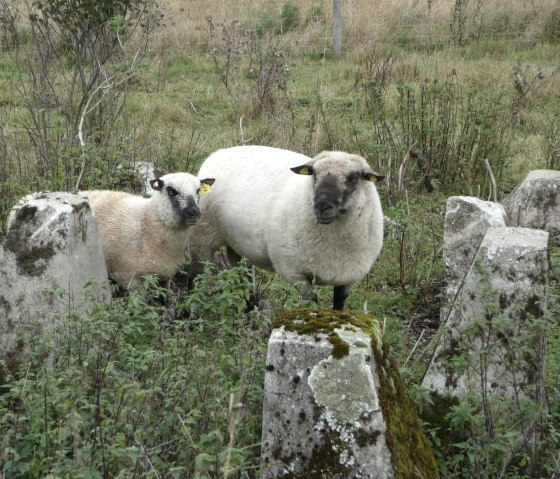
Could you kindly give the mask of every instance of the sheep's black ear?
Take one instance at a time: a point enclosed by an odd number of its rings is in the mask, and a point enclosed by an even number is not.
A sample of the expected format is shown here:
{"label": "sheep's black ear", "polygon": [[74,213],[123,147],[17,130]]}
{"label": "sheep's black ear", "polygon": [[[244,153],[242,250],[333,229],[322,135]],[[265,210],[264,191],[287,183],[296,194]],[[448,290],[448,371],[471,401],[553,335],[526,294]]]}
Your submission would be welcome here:
{"label": "sheep's black ear", "polygon": [[209,186],[213,185],[215,181],[215,178],[205,178],[207,179],[202,179],[200,180],[201,184],[205,184]]}
{"label": "sheep's black ear", "polygon": [[371,172],[364,172],[362,175],[362,176],[365,180],[373,182],[377,182],[383,180],[384,178],[384,176],[377,174],[379,173]]}
{"label": "sheep's black ear", "polygon": [[151,187],[155,190],[157,191],[161,191],[162,190],[164,186],[164,181],[159,178],[152,180],[150,182]]}
{"label": "sheep's black ear", "polygon": [[292,172],[302,175],[311,175],[315,172],[314,171],[312,166],[308,164],[304,164],[299,166],[290,168]]}

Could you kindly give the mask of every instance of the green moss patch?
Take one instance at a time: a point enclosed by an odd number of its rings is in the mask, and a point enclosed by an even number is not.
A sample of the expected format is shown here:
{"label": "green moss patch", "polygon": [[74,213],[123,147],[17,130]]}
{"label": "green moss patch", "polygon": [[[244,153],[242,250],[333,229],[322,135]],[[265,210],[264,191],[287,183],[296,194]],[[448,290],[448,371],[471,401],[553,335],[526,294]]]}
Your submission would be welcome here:
{"label": "green moss patch", "polygon": [[322,334],[326,335],[333,346],[332,356],[338,359],[341,359],[349,354],[349,345],[334,331],[342,327],[354,327],[371,336],[373,342],[379,343],[380,328],[377,320],[369,316],[353,312],[347,311],[316,310],[310,309],[301,309],[299,310],[290,311],[276,319],[273,325],[274,328],[279,328],[283,326],[287,331],[294,332],[299,334],[316,335]]}
{"label": "green moss patch", "polygon": [[383,343],[382,347],[373,346],[380,384],[379,399],[387,425],[386,437],[388,446],[391,452],[395,475],[395,479],[424,478],[438,478],[439,475],[436,462],[432,452],[430,444],[423,431],[416,405],[410,396],[406,387],[398,373],[398,367],[390,356],[387,345]]}

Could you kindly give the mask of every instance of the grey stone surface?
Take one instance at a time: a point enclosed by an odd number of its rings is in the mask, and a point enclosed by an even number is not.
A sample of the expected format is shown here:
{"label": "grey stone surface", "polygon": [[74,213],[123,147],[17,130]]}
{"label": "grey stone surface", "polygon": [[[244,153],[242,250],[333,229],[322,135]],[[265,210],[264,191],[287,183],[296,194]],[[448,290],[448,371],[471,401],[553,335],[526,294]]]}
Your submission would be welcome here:
{"label": "grey stone surface", "polygon": [[502,202],[514,225],[528,228],[545,229],[549,228],[560,229],[560,171],[550,170],[533,170],[526,177]]}
{"label": "grey stone surface", "polygon": [[[300,477],[333,478],[360,478],[381,479],[394,477],[390,454],[386,440],[386,422],[380,407],[377,392],[379,385],[370,337],[360,331],[339,329],[338,333],[350,346],[349,355],[337,360],[330,355],[333,347],[325,335],[301,335],[275,328],[269,342],[263,411],[262,478]],[[375,441],[359,441],[364,437],[373,437]]]}
{"label": "grey stone surface", "polygon": [[[109,302],[111,297],[107,284],[107,274],[103,255],[97,232],[97,224],[86,200],[79,196],[67,193],[40,193],[24,197],[10,212],[5,240],[0,247],[0,354],[10,353],[15,347],[18,335],[29,321],[36,321],[41,327],[48,328],[71,308],[76,308],[90,304],[90,300]],[[87,292],[84,288],[91,280],[93,285]],[[93,300],[87,296],[91,293]]]}
{"label": "grey stone surface", "polygon": [[444,227],[443,253],[446,279],[446,288],[442,303],[441,316],[444,321],[449,312],[449,305],[453,303],[458,290],[468,271],[473,261],[480,244],[489,227],[506,227],[506,217],[504,208],[500,204],[481,200],[475,197],[454,196],[447,199]]}
{"label": "grey stone surface", "polygon": [[[423,386],[432,391],[442,394],[447,392],[457,397],[477,391],[487,397],[491,395],[510,399],[516,397],[536,397],[542,384],[544,361],[545,339],[532,328],[533,318],[541,316],[546,308],[548,273],[548,232],[525,228],[492,228],[488,229],[451,311],[441,339],[423,382]],[[451,369],[454,363],[469,365],[463,369]],[[532,355],[520,346],[528,346],[537,353]]]}
{"label": "grey stone surface", "polygon": [[149,162],[136,162],[127,166],[119,165],[119,169],[130,174],[130,182],[134,193],[149,197],[153,195],[154,191],[149,181],[159,178],[162,174],[155,166],[155,165]]}

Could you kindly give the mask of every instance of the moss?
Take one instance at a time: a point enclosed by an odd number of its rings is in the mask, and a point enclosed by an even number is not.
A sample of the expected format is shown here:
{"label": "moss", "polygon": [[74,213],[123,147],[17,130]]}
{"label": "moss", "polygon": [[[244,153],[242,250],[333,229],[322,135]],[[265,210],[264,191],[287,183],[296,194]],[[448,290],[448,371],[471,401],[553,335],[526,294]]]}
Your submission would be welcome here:
{"label": "moss", "polygon": [[273,325],[274,328],[279,328],[283,326],[287,331],[296,332],[299,334],[314,335],[325,334],[333,346],[332,356],[338,359],[341,359],[349,354],[349,345],[334,331],[342,326],[359,328],[378,342],[379,337],[379,324],[374,318],[354,312],[341,311],[301,309],[299,310],[290,311],[276,319]]}
{"label": "moss", "polygon": [[16,259],[18,270],[20,274],[31,276],[40,276],[45,271],[48,261],[55,253],[52,240],[40,246],[30,247],[26,237],[32,229],[37,219],[37,207],[29,205],[25,205],[17,210],[12,227],[9,230],[4,242],[5,248],[13,253]]}
{"label": "moss", "polygon": [[[331,432],[324,436],[324,440],[321,445],[315,448],[305,471],[305,477],[311,479],[318,478],[316,479],[329,478],[335,479],[342,478],[347,478],[352,471],[348,465],[343,464],[340,460],[341,453],[349,448],[340,438],[337,434]],[[333,451],[339,451],[339,454],[333,454]]]}
{"label": "moss", "polygon": [[333,332],[334,333],[330,333],[328,337],[330,342],[333,343],[332,356],[337,359],[341,359],[349,354],[349,344],[341,338],[337,333]]}
{"label": "moss", "polygon": [[354,435],[356,443],[359,447],[364,448],[370,445],[374,445],[377,441],[382,432],[376,431],[369,432],[363,429],[358,429]]}
{"label": "moss", "polygon": [[425,478],[438,478],[439,476],[435,459],[428,440],[423,432],[421,423],[416,406],[398,373],[398,369],[393,359],[389,357],[388,347],[385,343],[381,348],[377,344],[372,344],[378,368],[378,374],[380,383],[379,398],[381,406],[387,425],[386,440],[391,453],[394,471],[396,479]]}

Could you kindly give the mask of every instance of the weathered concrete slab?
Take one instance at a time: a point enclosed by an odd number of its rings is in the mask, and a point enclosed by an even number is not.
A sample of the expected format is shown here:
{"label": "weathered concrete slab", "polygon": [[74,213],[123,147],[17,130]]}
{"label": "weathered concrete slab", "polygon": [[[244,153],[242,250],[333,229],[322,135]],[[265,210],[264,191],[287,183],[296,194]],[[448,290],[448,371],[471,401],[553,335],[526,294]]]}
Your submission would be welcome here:
{"label": "weathered concrete slab", "polygon": [[533,229],[504,227],[488,229],[451,312],[443,334],[422,385],[431,391],[460,397],[477,392],[485,397],[494,396],[510,399],[517,397],[538,397],[542,382],[544,362],[545,340],[533,326],[533,318],[540,318],[546,309],[548,273],[548,232]]}
{"label": "weathered concrete slab", "polygon": [[442,303],[441,316],[442,320],[446,319],[449,312],[449,306],[454,300],[460,286],[471,266],[480,244],[489,227],[506,227],[506,212],[501,204],[481,200],[475,197],[454,196],[447,199],[444,226],[443,252],[446,280],[446,289]]}
{"label": "weathered concrete slab", "polygon": [[422,431],[416,408],[381,342],[378,323],[371,318],[341,312],[302,310],[289,313],[277,321],[269,342],[263,411],[262,462],[261,479],[296,477],[335,479],[340,478],[374,478],[413,477],[415,468],[421,471],[421,477],[438,478],[436,465],[427,440]]}
{"label": "weathered concrete slab", "polygon": [[136,162],[131,164],[118,166],[118,174],[121,178],[120,185],[130,188],[132,192],[148,197],[153,195],[154,191],[149,181],[159,178],[162,174],[151,162]]}
{"label": "weathered concrete slab", "polygon": [[545,229],[551,228],[560,229],[560,171],[552,170],[533,170],[526,177],[502,202],[514,225],[528,228]]}
{"label": "weathered concrete slab", "polygon": [[[0,248],[0,353],[7,354],[15,348],[17,338],[26,324],[34,320],[42,327],[49,328],[56,319],[70,310],[90,303],[89,293],[94,300],[109,302],[111,296],[108,287],[104,258],[97,232],[97,224],[86,200],[79,196],[67,193],[44,193],[27,196],[12,210],[9,217],[6,237]],[[84,288],[91,280],[93,284],[90,289]]]}

